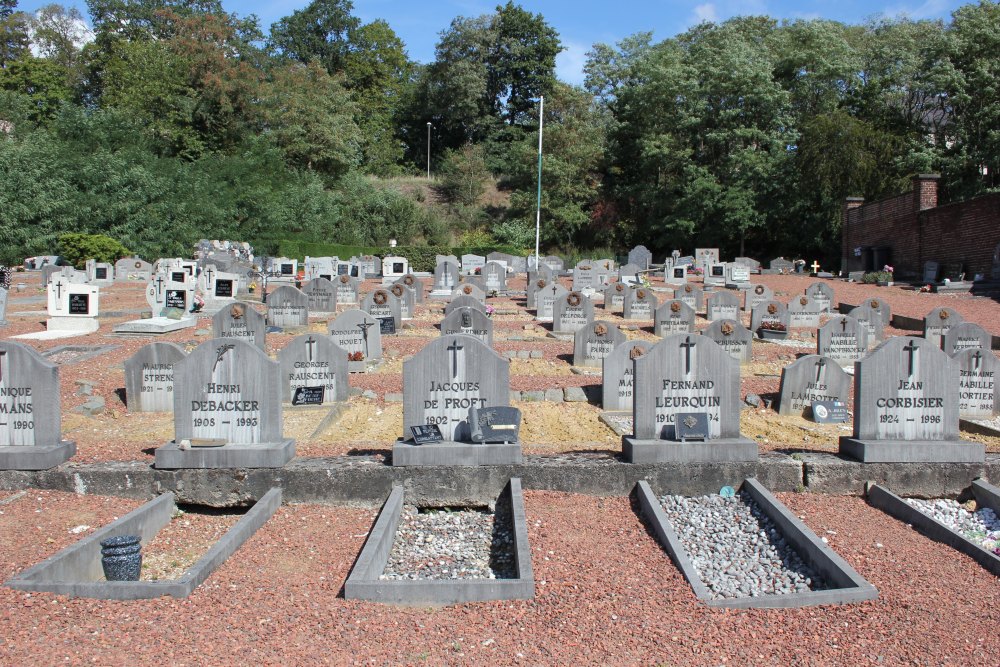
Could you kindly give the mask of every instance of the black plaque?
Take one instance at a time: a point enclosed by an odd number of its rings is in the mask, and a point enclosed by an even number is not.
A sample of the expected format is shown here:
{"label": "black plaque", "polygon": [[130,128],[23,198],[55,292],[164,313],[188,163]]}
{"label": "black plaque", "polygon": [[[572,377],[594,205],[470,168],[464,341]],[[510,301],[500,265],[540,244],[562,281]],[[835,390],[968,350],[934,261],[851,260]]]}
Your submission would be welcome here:
{"label": "black plaque", "polygon": [[845,423],[849,421],[850,417],[846,404],[841,401],[812,401],[811,406],[813,420],[818,423]]}
{"label": "black plaque", "polygon": [[90,315],[89,302],[89,294],[76,293],[69,295],[69,314],[74,315]]}
{"label": "black plaque", "polygon": [[332,282],[332,278],[333,276],[329,274],[320,274],[319,277],[320,278],[328,280]]}
{"label": "black plaque", "polygon": [[337,275],[350,275],[351,266],[348,264],[338,264],[337,269]]}
{"label": "black plaque", "polygon": [[427,443],[442,442],[443,438],[439,426],[435,424],[419,425],[409,427],[411,431],[413,442],[418,445]]}
{"label": "black plaque", "polygon": [[507,407],[494,407],[482,408],[470,407],[468,422],[472,441],[479,443],[509,443],[518,442],[521,413],[517,408]]}
{"label": "black plaque", "polygon": [[391,317],[386,318],[379,318],[380,330],[380,334],[383,335],[396,334],[395,324],[395,320]]}
{"label": "black plaque", "polygon": [[709,432],[708,417],[708,413],[677,413],[675,417],[675,429],[676,439],[681,442],[696,441],[704,441],[708,439]]}
{"label": "black plaque", "polygon": [[170,273],[171,279],[170,277],[171,281],[176,282],[185,282],[188,274],[184,271],[175,271]]}
{"label": "black plaque", "polygon": [[404,271],[404,263],[400,262],[394,262],[392,266],[393,266],[393,274],[402,274]]}
{"label": "black plaque", "polygon": [[165,307],[170,308],[184,310],[186,309],[186,290],[166,290],[165,297]]}
{"label": "black plaque", "polygon": [[324,402],[324,397],[325,387],[320,386],[316,387],[296,387],[291,401],[293,406],[310,405],[322,405]]}
{"label": "black plaque", "polygon": [[107,280],[107,267],[95,267],[95,280]]}
{"label": "black plaque", "polygon": [[217,278],[215,286],[215,297],[233,297],[233,280],[225,279],[226,280],[218,279]]}
{"label": "black plaque", "polygon": [[685,277],[685,270],[682,268],[675,268],[673,271],[673,277],[676,279]]}
{"label": "black plaque", "polygon": [[284,276],[293,274],[293,264],[288,263],[288,264],[284,263],[280,265],[280,273]]}
{"label": "black plaque", "polygon": [[711,275],[714,277],[724,277],[724,265],[713,265],[711,269]]}

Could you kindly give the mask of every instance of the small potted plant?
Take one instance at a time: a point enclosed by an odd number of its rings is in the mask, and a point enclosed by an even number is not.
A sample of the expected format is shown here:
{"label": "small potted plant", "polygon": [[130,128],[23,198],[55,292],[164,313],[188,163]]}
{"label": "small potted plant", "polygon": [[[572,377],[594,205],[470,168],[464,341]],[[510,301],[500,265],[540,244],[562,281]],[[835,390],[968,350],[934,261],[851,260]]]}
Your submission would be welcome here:
{"label": "small potted plant", "polygon": [[893,286],[893,280],[894,268],[889,264],[885,265],[880,273],[879,279],[877,284],[880,286]]}
{"label": "small potted plant", "polygon": [[758,337],[765,340],[783,340],[787,338],[788,333],[786,325],[779,321],[763,321],[759,326],[757,330]]}

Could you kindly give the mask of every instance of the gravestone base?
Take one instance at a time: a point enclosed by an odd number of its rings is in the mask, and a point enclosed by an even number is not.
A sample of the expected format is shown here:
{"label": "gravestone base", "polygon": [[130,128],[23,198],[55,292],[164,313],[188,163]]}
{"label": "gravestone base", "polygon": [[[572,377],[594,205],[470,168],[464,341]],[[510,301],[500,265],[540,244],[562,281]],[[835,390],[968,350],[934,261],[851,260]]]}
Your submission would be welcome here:
{"label": "gravestone base", "polygon": [[134,320],[121,323],[113,327],[113,333],[144,334],[163,334],[187,328],[197,326],[197,318],[191,318],[173,319],[165,317],[151,317],[153,318]]}
{"label": "gravestone base", "polygon": [[155,454],[155,469],[219,469],[242,468],[281,468],[295,456],[295,441],[291,438],[278,443],[237,444],[232,443],[217,447],[194,447],[182,451],[174,440],[156,449]]}
{"label": "gravestone base", "polygon": [[726,289],[742,291],[747,291],[752,287],[751,283],[747,282],[728,282],[728,280],[725,284]]}
{"label": "gravestone base", "polygon": [[985,462],[985,445],[962,440],[938,441],[917,440],[913,441],[895,440],[862,440],[847,436],[840,437],[839,452],[865,463],[979,463]]}
{"label": "gravestone base", "polygon": [[81,335],[96,332],[99,328],[99,324],[97,318],[85,317],[53,316],[48,318],[46,323],[47,331]]}
{"label": "gravestone base", "polygon": [[60,465],[72,457],[76,452],[76,443],[72,441],[63,441],[55,445],[47,446],[12,446],[0,447],[0,470],[47,470]]}
{"label": "gravestone base", "polygon": [[450,301],[452,297],[453,291],[452,289],[442,290],[433,290],[429,293],[428,298],[437,300],[441,300]]}
{"label": "gravestone base", "polygon": [[703,441],[684,442],[661,440],[641,440],[628,436],[622,436],[622,455],[627,462],[639,464],[658,463],[746,462],[758,461],[758,448],[756,442],[747,438],[722,438]]}
{"label": "gravestone base", "polygon": [[398,439],[393,447],[392,462],[393,467],[406,466],[462,466],[507,465],[521,464],[523,459],[520,442],[481,444],[448,441],[418,445]]}
{"label": "gravestone base", "polygon": [[546,332],[546,337],[561,341],[573,341],[575,337],[575,332],[569,331],[554,331]]}

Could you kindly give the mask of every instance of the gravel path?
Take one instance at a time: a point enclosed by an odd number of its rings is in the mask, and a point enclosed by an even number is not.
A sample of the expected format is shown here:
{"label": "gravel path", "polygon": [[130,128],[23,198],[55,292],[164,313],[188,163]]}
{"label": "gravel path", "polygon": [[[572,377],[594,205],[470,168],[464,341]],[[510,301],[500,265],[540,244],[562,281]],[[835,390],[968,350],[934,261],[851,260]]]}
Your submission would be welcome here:
{"label": "gravel path", "polygon": [[775,525],[748,494],[742,492],[730,498],[714,495],[692,498],[681,496],[664,496],[659,500],[700,578],[716,600],[804,592],[826,588],[817,573],[805,563],[780,534]]}
{"label": "gravel path", "polygon": [[1000,519],[992,509],[986,507],[971,511],[954,500],[948,499],[927,500],[907,499],[908,504],[945,525],[986,549],[1000,556]]}

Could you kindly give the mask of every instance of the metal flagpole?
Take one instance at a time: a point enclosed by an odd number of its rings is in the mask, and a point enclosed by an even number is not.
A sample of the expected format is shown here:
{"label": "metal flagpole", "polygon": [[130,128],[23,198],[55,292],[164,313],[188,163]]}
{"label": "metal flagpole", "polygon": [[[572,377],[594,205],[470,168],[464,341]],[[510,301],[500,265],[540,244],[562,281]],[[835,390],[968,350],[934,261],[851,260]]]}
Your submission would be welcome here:
{"label": "metal flagpole", "polygon": [[543,129],[544,107],[544,97],[540,97],[539,126],[538,161],[537,209],[536,212],[536,246],[535,250],[536,262],[536,272],[540,269],[540,225],[542,186],[542,147]]}

